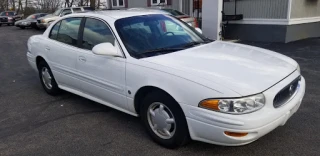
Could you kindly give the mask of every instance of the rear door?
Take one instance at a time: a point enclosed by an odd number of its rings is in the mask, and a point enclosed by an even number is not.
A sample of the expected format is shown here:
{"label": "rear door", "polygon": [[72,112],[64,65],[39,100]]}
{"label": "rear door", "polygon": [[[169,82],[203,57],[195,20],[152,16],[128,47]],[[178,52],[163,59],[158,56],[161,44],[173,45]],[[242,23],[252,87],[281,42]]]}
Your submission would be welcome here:
{"label": "rear door", "polygon": [[76,90],[80,90],[80,86],[79,81],[77,78],[76,66],[77,58],[77,51],[79,50],[78,46],[79,30],[82,18],[77,17],[70,18],[64,19],[54,25],[50,33],[48,41],[47,41],[44,49],[47,53],[48,57],[47,60],[55,78],[59,85],[72,89]]}

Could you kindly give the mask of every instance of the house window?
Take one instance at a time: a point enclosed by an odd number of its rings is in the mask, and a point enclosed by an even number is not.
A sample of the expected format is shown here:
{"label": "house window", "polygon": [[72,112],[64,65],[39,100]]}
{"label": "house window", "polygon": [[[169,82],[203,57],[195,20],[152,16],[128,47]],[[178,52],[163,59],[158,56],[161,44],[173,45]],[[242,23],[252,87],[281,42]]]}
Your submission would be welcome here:
{"label": "house window", "polygon": [[125,7],[125,5],[124,2],[125,4],[124,0],[112,0],[112,6],[115,7]]}
{"label": "house window", "polygon": [[151,5],[162,5],[167,4],[167,0],[151,0]]}

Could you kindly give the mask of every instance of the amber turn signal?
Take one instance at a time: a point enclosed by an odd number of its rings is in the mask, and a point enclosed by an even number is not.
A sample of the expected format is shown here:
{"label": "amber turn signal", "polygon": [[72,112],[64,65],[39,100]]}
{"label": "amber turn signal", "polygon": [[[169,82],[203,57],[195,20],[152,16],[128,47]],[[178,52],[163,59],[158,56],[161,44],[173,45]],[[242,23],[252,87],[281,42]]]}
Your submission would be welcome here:
{"label": "amber turn signal", "polygon": [[229,136],[236,137],[243,137],[248,135],[248,133],[243,133],[231,132],[225,131],[224,133]]}
{"label": "amber turn signal", "polygon": [[207,100],[201,101],[199,105],[200,107],[210,109],[219,111],[219,106],[218,108],[219,104],[219,100],[214,100],[210,99],[212,100]]}

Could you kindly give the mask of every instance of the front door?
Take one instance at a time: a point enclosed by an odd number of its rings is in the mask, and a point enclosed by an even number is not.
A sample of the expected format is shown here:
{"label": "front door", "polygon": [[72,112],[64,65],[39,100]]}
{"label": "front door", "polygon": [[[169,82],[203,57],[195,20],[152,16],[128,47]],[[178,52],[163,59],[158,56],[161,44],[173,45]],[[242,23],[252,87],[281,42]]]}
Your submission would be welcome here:
{"label": "front door", "polygon": [[90,18],[86,18],[83,30],[83,36],[79,46],[83,49],[78,51],[78,57],[76,66],[81,82],[82,91],[86,94],[88,94],[111,105],[113,105],[122,109],[127,110],[126,96],[125,91],[125,69],[126,61],[124,57],[115,57],[109,56],[97,55],[92,52],[92,49],[95,45],[106,42],[112,43],[120,52],[120,48],[118,48],[118,44],[113,36],[112,32],[108,26],[104,21],[97,19]]}

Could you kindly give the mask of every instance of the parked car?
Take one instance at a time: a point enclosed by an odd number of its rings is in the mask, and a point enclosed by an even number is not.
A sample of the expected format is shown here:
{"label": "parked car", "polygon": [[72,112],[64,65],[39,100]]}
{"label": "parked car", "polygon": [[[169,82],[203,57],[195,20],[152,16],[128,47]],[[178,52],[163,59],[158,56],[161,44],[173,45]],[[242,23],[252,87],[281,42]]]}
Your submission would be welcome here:
{"label": "parked car", "polygon": [[174,9],[162,7],[156,7],[154,8],[131,8],[127,10],[155,10],[156,10],[168,13],[173,16],[174,16],[187,23],[191,26],[197,28],[195,27],[199,27],[197,19],[186,14]]}
{"label": "parked car", "polygon": [[95,10],[90,7],[72,7],[70,8],[62,8],[58,9],[52,14],[50,14],[46,16],[42,17],[37,20],[37,26],[40,28],[47,28],[50,24],[51,23],[60,17],[70,14],[74,13],[85,12],[91,11]]}
{"label": "parked car", "polygon": [[14,25],[15,21],[21,20],[23,16],[24,15],[18,15],[16,12],[12,11],[3,11],[5,12],[1,12],[0,15],[0,27],[2,24],[13,25]]}
{"label": "parked car", "polygon": [[[298,110],[305,93],[305,79],[301,75],[298,63],[291,58],[275,52],[251,46],[221,41],[211,41],[185,23],[168,14],[149,11],[104,11],[100,12],[67,15],[52,23],[43,34],[30,37],[27,44],[27,58],[32,68],[38,72],[42,86],[49,95],[57,95],[62,89],[84,97],[135,116],[139,116],[152,139],[166,147],[173,148],[181,146],[191,139],[219,145],[238,146],[250,143],[265,135],[279,126],[284,125],[289,118]],[[169,25],[175,25],[169,29],[162,29],[162,23]]]}
{"label": "parked car", "polygon": [[15,26],[18,27],[22,28],[20,29],[25,29],[27,27],[31,27],[37,29],[39,29],[37,25],[37,19],[39,18],[47,15],[47,13],[36,13],[38,14],[33,14],[27,17],[26,19],[17,21],[16,23],[15,21]]}

